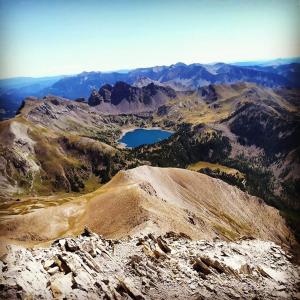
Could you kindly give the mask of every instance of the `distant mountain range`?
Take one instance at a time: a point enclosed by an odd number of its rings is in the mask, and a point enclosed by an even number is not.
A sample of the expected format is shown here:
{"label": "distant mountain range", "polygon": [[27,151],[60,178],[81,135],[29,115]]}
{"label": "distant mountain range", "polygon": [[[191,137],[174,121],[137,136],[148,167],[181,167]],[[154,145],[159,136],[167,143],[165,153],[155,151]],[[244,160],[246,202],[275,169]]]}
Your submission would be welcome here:
{"label": "distant mountain range", "polygon": [[[53,76],[51,77],[42,77],[38,78],[26,77],[20,77],[5,79],[0,80],[0,120],[2,115],[2,118],[8,118],[13,116],[20,105],[24,98],[31,95],[36,95],[41,94],[44,89],[47,88],[64,77],[65,76]],[[2,114],[1,113],[2,109]]]}
{"label": "distant mountain range", "polygon": [[88,98],[93,90],[98,88],[105,84],[112,85],[119,81],[139,87],[145,86],[152,82],[158,85],[164,85],[178,91],[194,90],[200,87],[212,84],[227,84],[239,82],[252,82],[263,86],[275,88],[282,87],[300,87],[300,64],[297,59],[292,60],[282,59],[272,61],[258,62],[246,62],[230,64],[221,63],[211,64],[193,64],[187,65],[183,63],[179,63],[168,66],[159,66],[135,69],[124,72],[83,72],[76,75],[35,78],[23,77],[0,80],[0,106],[2,117],[7,118],[13,116],[24,98],[28,96],[33,96],[42,97],[50,94],[73,99],[81,97]]}
{"label": "distant mountain range", "polygon": [[276,66],[286,64],[296,63],[300,63],[300,57],[295,57],[291,58],[279,58],[271,60],[266,60],[248,61],[240,62],[230,63],[234,65],[245,66],[252,66],[256,65],[263,66]]}

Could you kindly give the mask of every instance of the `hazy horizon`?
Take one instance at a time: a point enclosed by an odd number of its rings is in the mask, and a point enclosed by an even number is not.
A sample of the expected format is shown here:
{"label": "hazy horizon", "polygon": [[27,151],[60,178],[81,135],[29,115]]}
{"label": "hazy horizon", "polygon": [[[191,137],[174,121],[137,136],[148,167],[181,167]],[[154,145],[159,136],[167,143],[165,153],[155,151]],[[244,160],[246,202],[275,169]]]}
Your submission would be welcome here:
{"label": "hazy horizon", "polygon": [[0,78],[25,77],[40,77],[77,74],[86,71],[111,71],[172,64],[178,62],[189,63],[205,63],[268,60],[280,58],[300,57],[300,21],[298,17],[300,10],[300,2],[296,0],[285,1],[275,0],[254,1],[220,0],[153,1],[121,0],[108,1],[83,0],[52,1],[20,0],[10,1],[0,0],[1,48],[0,65],[1,69]]}
{"label": "hazy horizon", "polygon": [[[0,75],[0,80],[6,80],[20,78],[47,78],[63,76],[70,76],[80,74],[86,72],[98,72],[105,73],[118,72],[122,72],[126,73],[139,68],[145,68],[158,67],[174,65],[178,63],[185,63],[181,61],[179,61],[166,65],[167,64],[162,64],[160,65],[156,64],[151,66],[147,66],[132,68],[117,69],[109,70],[82,70],[78,72],[74,73],[64,74],[41,75],[31,76],[21,76],[5,77],[1,77]],[[281,57],[269,59],[259,59],[255,60],[231,61],[223,61],[209,62],[205,63],[197,62],[195,63],[202,64],[208,64],[206,65],[221,63],[233,64],[240,63],[252,63],[261,62],[285,59],[291,60],[294,59],[300,59],[300,55],[298,58],[298,56],[296,57]]]}

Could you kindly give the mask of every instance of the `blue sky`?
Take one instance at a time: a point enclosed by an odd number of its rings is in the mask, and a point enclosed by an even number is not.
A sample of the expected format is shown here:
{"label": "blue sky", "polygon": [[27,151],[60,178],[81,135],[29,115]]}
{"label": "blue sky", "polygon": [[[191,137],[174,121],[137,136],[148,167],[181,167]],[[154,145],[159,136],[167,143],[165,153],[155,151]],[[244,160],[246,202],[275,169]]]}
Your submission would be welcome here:
{"label": "blue sky", "polygon": [[41,76],[61,74],[72,74],[84,71],[99,70],[104,71],[175,63],[179,61],[187,63],[225,61],[239,61],[300,56],[300,46],[300,1],[296,0],[163,0],[50,0],[0,0],[0,78],[20,76]]}

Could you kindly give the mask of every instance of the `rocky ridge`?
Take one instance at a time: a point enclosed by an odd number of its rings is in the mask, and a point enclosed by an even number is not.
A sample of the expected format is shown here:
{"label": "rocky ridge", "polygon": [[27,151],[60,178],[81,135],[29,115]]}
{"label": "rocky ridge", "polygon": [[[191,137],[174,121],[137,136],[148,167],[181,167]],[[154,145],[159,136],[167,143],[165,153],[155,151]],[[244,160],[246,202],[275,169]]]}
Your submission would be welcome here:
{"label": "rocky ridge", "polygon": [[[21,214],[16,214],[15,206],[3,212],[7,216],[0,219],[0,241],[12,243],[28,242],[38,244],[56,239],[65,236],[77,235],[87,226],[93,231],[107,238],[120,239],[128,236],[138,236],[142,233],[154,233],[158,235],[162,235],[170,231],[185,234],[196,240],[202,239],[211,240],[217,237],[224,240],[233,241],[238,239],[245,235],[264,240],[271,240],[278,244],[292,248],[294,244],[294,238],[285,221],[276,209],[266,205],[261,199],[251,196],[224,182],[199,173],[187,170],[172,168],[161,168],[146,166],[142,166],[130,170],[118,172],[109,182],[93,192],[76,197],[72,197],[70,201],[63,202],[59,205],[50,205],[44,208],[32,209],[28,213],[24,213],[24,206]],[[22,207],[24,200],[17,203]]]}
{"label": "rocky ridge", "polygon": [[89,105],[96,108],[102,113],[116,114],[117,113],[131,113],[155,111],[160,106],[166,103],[168,100],[176,97],[176,93],[173,89],[149,83],[148,85],[142,87],[132,86],[124,82],[118,81],[114,86],[107,84],[103,85],[99,90],[93,90],[88,100]]}
{"label": "rocky ridge", "polygon": [[191,241],[188,236],[169,232],[162,236],[149,235],[123,240],[108,240],[86,229],[78,238],[68,238],[57,240],[48,248],[28,249],[10,245],[8,254],[0,261],[2,269],[0,295],[2,299],[77,299],[209,299],[272,299],[276,298],[285,299],[299,299],[299,266],[293,265],[290,261],[291,256],[279,246],[272,242],[244,238],[235,242],[226,242],[218,240],[208,242],[204,240]]}

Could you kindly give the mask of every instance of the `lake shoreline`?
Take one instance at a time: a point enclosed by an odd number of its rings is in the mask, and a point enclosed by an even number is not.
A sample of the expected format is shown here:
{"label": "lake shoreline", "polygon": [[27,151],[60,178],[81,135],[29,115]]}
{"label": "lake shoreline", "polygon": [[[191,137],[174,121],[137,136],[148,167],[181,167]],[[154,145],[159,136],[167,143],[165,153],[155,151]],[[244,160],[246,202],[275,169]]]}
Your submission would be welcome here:
{"label": "lake shoreline", "polygon": [[164,129],[160,127],[131,127],[133,128],[121,129],[121,134],[118,140],[122,139],[122,138],[126,133],[134,131],[138,129],[151,130],[160,130],[172,133],[176,132],[175,131]]}
{"label": "lake shoreline", "polygon": [[123,148],[131,149],[133,147],[128,147],[128,145],[124,143],[120,142],[125,135],[130,132],[132,132],[139,129],[146,130],[160,130],[165,132],[174,133],[175,133],[175,131],[164,129],[160,127],[133,127],[131,128],[121,129],[121,134],[118,140],[117,141],[120,147]]}

